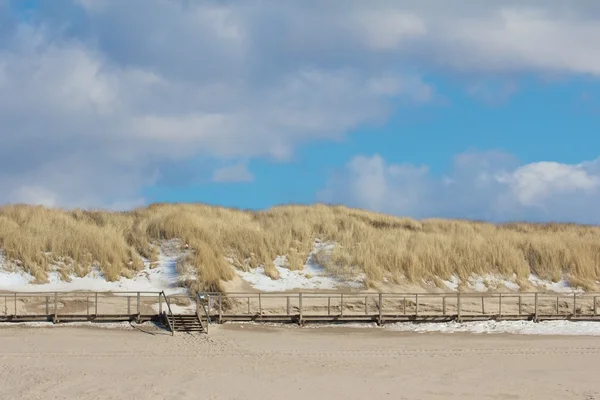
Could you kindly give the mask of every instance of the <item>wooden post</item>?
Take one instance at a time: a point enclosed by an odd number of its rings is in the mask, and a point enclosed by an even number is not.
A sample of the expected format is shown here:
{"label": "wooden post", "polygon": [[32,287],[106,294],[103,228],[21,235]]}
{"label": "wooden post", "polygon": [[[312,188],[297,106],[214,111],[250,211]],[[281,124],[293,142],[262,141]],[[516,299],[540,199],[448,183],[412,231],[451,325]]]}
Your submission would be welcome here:
{"label": "wooden post", "polygon": [[500,293],[499,296],[499,316],[503,315],[502,314],[502,293]]}
{"label": "wooden post", "polygon": [[382,308],[383,297],[382,293],[379,293],[378,306],[379,318],[379,322],[378,320],[379,325],[382,325],[383,321],[382,317],[383,313]]}
{"label": "wooden post", "polygon": [[299,293],[299,325],[302,326],[303,324],[303,308],[302,297],[302,293]]}
{"label": "wooden post", "polygon": [[56,321],[57,318],[57,294],[55,291],[54,296],[54,317]]}
{"label": "wooden post", "polygon": [[483,295],[481,297],[482,314],[483,315],[485,315],[485,299]]}
{"label": "wooden post", "polygon": [[98,294],[96,291],[95,296],[95,311],[94,315],[97,316],[98,314]]}
{"label": "wooden post", "polygon": [[136,312],[139,316],[140,315],[141,307],[141,301],[140,292],[137,292],[137,303]]}
{"label": "wooden post", "polygon": [[262,316],[262,300],[261,293],[258,294],[259,302],[259,315]]}
{"label": "wooden post", "polygon": [[573,296],[573,315],[577,315],[576,306],[576,293],[574,293]]}
{"label": "wooden post", "polygon": [[340,305],[340,317],[343,317],[344,315],[344,295],[342,292],[341,296]]}
{"label": "wooden post", "polygon": [[219,293],[219,311],[218,309],[219,314],[218,319],[219,317],[219,324],[223,323],[222,322],[222,295],[223,294]]}
{"label": "wooden post", "polygon": [[523,296],[519,295],[518,302],[518,315],[521,315],[522,311],[522,297]]}
{"label": "wooden post", "polygon": [[287,296],[286,303],[286,307],[287,315],[289,316],[291,315],[290,308],[290,298],[291,297]]}
{"label": "wooden post", "polygon": [[366,295],[365,300],[365,315],[368,315],[368,298]]}
{"label": "wooden post", "polygon": [[129,296],[127,296],[127,314],[130,315],[131,315],[131,309],[130,305],[131,301],[131,297]]}
{"label": "wooden post", "polygon": [[537,322],[538,318],[538,294],[536,291],[534,299],[534,321]]}
{"label": "wooden post", "polygon": [[556,314],[560,314],[559,307],[559,297],[557,294],[556,299]]}
{"label": "wooden post", "polygon": [[159,307],[159,314],[163,315],[162,314],[162,297],[159,293],[158,299]]}
{"label": "wooden post", "polygon": [[442,300],[442,308],[443,316],[446,316],[446,297],[447,296],[443,295]]}
{"label": "wooden post", "polygon": [[406,315],[406,297],[403,297],[403,315]]}
{"label": "wooden post", "polygon": [[49,296],[46,296],[45,299],[45,311],[47,317],[49,314]]}
{"label": "wooden post", "polygon": [[417,293],[415,296],[415,300],[416,308],[415,315],[418,316],[419,308],[419,296]]}
{"label": "wooden post", "polygon": [[461,295],[460,291],[457,295],[457,318],[458,322],[461,322]]}
{"label": "wooden post", "polygon": [[250,301],[250,297],[248,297],[247,300],[247,313],[249,316],[251,312]]}
{"label": "wooden post", "polygon": [[330,304],[331,302],[331,297],[328,296],[328,303],[327,307],[328,311],[328,316],[332,315],[331,314]]}
{"label": "wooden post", "polygon": [[89,296],[86,295],[86,314],[89,320]]}

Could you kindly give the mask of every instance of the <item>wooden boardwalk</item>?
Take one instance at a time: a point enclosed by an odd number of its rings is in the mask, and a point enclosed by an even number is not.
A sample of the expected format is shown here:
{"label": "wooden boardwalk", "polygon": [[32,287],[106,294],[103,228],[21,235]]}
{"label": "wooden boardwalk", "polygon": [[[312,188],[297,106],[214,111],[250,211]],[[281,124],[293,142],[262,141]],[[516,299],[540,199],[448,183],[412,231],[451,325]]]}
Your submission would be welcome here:
{"label": "wooden boardwalk", "polygon": [[152,321],[162,325],[173,333],[177,331],[191,331],[208,332],[209,324],[239,321],[294,323],[302,325],[306,323],[367,322],[383,325],[388,322],[429,322],[503,320],[526,320],[537,321],[565,319],[570,320],[600,320],[598,309],[599,293],[574,294],[550,293],[337,293],[330,292],[310,293],[201,293],[197,296],[179,295],[167,295],[163,292],[45,292],[41,293],[9,292],[0,292],[0,322],[18,322],[51,321],[55,323],[74,321],[114,322],[127,321],[145,322]]}
{"label": "wooden boardwalk", "polygon": [[279,322],[292,322],[302,324],[312,322],[374,322],[381,325],[387,322],[429,322],[503,320],[529,320],[536,321],[565,319],[572,320],[600,320],[598,312],[598,301],[600,294],[595,293],[579,294],[543,293],[412,293],[405,294],[391,293],[231,293],[224,294],[213,293],[205,293],[200,296],[202,305],[207,311],[208,318],[211,322],[246,321]]}

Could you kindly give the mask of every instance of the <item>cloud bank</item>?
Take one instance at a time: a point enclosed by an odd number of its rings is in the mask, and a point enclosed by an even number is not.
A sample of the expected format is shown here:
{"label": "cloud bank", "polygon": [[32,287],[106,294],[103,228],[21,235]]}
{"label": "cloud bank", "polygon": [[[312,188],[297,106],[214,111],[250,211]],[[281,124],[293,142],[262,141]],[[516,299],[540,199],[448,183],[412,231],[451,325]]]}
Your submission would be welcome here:
{"label": "cloud bank", "polygon": [[578,164],[564,164],[553,162],[540,162],[521,164],[511,155],[498,152],[463,153],[455,157],[453,168],[449,174],[439,177],[433,176],[426,166],[405,165],[389,163],[379,155],[357,156],[331,178],[326,188],[319,193],[319,199],[324,202],[339,203],[400,215],[406,215],[420,218],[458,216],[464,218],[497,221],[517,220],[575,222],[600,224],[600,210],[597,206],[600,202],[600,158]]}
{"label": "cloud bank", "polygon": [[[189,180],[249,180],[253,174],[238,163],[255,158],[289,161],[298,146],[315,141],[339,140],[350,131],[368,124],[384,122],[402,102],[425,104],[437,95],[426,77],[430,74],[501,76],[520,73],[600,75],[600,55],[592,38],[600,36],[600,9],[596,1],[537,1],[532,2],[464,0],[432,5],[419,1],[381,1],[377,2],[318,0],[265,4],[259,1],[113,0],[59,0],[38,3],[36,9],[18,9],[19,1],[0,0],[0,188],[0,203],[24,202],[57,206],[127,207],[144,203],[142,191],[159,180],[165,168],[203,156],[239,168],[232,171],[197,172],[208,175]],[[395,167],[385,174],[410,180],[427,174],[418,167]],[[353,160],[377,177],[371,158]],[[519,186],[515,177],[504,176],[503,187]],[[362,201],[380,209],[377,193]],[[429,186],[420,181],[410,198]],[[549,177],[540,171],[521,172]],[[592,184],[580,177],[583,186]]]}

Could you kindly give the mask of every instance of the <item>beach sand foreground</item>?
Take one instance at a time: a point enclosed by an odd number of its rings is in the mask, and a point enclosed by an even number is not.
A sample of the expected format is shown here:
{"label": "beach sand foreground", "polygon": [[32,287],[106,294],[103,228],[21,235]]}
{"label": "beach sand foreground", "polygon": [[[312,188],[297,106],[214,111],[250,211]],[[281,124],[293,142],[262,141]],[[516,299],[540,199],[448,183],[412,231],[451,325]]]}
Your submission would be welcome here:
{"label": "beach sand foreground", "polygon": [[164,331],[152,330],[150,334],[134,330],[86,328],[44,328],[0,327],[0,399],[262,399],[416,399],[566,399],[600,400],[600,382],[597,371],[600,364],[600,340],[596,337],[541,337],[510,335],[430,334],[387,332],[369,329],[329,328],[280,328],[251,325],[212,326],[210,336],[180,334],[172,337]]}

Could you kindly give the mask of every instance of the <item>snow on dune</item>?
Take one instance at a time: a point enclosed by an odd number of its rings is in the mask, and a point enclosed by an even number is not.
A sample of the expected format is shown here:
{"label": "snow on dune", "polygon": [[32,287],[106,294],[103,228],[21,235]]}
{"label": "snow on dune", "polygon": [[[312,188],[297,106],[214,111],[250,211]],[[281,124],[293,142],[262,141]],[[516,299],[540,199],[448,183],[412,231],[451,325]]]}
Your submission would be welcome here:
{"label": "snow on dune", "polygon": [[[517,278],[515,274],[509,278],[498,275],[490,274],[484,274],[479,276],[471,275],[465,283],[465,285],[469,292],[486,292],[493,289],[505,288],[514,291],[518,291],[522,288],[515,282]],[[563,293],[580,293],[584,291],[580,288],[571,287],[567,279],[562,279],[558,282],[554,282],[542,279],[531,273],[528,280],[531,285],[538,289],[552,292]],[[454,275],[449,279],[443,282],[447,288],[452,291],[458,291],[459,286],[462,282],[458,276]]]}
{"label": "snow on dune", "polygon": [[3,269],[3,262],[0,258],[0,291],[44,292],[49,291],[95,291],[99,292],[116,291],[164,291],[168,294],[186,293],[186,289],[178,286],[178,275],[176,268],[178,256],[161,253],[157,265],[152,267],[147,260],[144,269],[131,278],[121,278],[119,281],[108,282],[97,269],[92,271],[85,277],[70,276],[71,282],[64,282],[58,272],[51,272],[47,283],[33,285],[34,277],[22,270],[14,272]]}
{"label": "snow on dune", "polygon": [[340,287],[355,288],[359,289],[364,287],[361,275],[352,281],[343,281],[332,276],[328,276],[325,268],[317,263],[314,256],[319,251],[328,251],[332,249],[334,245],[330,243],[323,243],[316,241],[314,245],[313,250],[309,255],[307,261],[302,270],[295,271],[291,270],[286,267],[286,256],[278,256],[274,261],[275,267],[281,277],[278,279],[273,279],[266,275],[262,266],[249,271],[244,271],[236,270],[237,274],[254,288],[266,292],[272,292],[285,291],[297,289],[312,289],[331,290]]}

